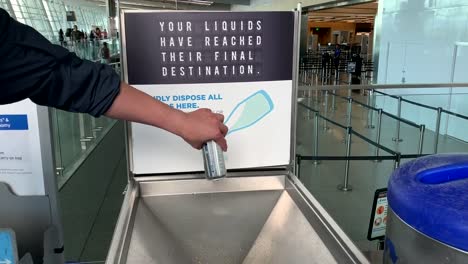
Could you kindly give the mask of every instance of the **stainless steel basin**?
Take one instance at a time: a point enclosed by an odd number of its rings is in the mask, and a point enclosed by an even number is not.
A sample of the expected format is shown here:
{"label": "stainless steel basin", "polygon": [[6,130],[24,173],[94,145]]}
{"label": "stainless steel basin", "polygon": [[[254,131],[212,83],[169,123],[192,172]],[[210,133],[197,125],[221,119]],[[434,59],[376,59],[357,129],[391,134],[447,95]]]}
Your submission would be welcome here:
{"label": "stainless steel basin", "polygon": [[117,226],[107,263],[126,263],[139,264],[162,263],[166,264],[195,263],[320,263],[367,263],[366,259],[309,193],[301,190],[303,188],[294,176],[279,176],[243,177],[228,178],[218,181],[208,181],[204,179],[169,180],[135,182],[130,189]]}

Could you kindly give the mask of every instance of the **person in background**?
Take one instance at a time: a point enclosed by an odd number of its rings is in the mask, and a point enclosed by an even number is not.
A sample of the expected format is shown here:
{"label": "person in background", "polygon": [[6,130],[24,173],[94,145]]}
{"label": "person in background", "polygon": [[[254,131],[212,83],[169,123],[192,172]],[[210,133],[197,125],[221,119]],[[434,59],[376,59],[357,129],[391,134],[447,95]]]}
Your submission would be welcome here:
{"label": "person in background", "polygon": [[101,58],[101,63],[108,64],[110,63],[110,51],[107,42],[104,42],[100,52]]}
{"label": "person in background", "polygon": [[108,34],[106,29],[104,29],[102,33],[102,35],[103,39],[107,39],[108,38]]}
{"label": "person in background", "polygon": [[162,129],[180,137],[194,148],[201,149],[204,143],[211,140],[215,140],[223,150],[227,151],[226,135],[229,129],[223,124],[224,115],[214,113],[208,109],[201,109],[191,112],[186,112],[173,108],[166,104],[120,80],[120,76],[108,65],[81,59],[61,46],[52,44],[36,30],[13,19],[4,9],[0,8],[0,59],[0,104],[9,104],[29,98],[34,103],[72,112],[87,113],[96,117],[104,115],[111,118],[141,123]]}
{"label": "person in background", "polygon": [[92,29],[89,34],[89,38],[91,42],[94,42],[95,37],[95,33],[94,29]]}
{"label": "person in background", "polygon": [[61,46],[64,46],[64,33],[62,29],[60,29],[59,32],[59,41]]}
{"label": "person in background", "polygon": [[339,67],[341,52],[341,48],[339,44],[336,44],[334,52],[333,61],[334,63],[335,73],[336,75],[339,69]]}
{"label": "person in background", "polygon": [[78,29],[77,25],[75,25],[74,24],[73,29],[71,33],[71,38],[72,42],[79,42],[81,39],[81,33]]}
{"label": "person in background", "polygon": [[99,27],[98,26],[95,30],[95,36],[97,40],[101,39],[101,31]]}

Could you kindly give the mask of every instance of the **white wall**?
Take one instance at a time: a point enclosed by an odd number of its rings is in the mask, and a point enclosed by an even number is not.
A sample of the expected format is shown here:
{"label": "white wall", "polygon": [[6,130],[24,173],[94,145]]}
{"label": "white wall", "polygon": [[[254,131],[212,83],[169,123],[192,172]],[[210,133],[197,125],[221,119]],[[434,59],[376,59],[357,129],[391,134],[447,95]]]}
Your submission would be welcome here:
{"label": "white wall", "polygon": [[[378,83],[382,84],[409,83],[449,83],[451,79],[451,70],[453,62],[454,47],[456,42],[468,42],[468,0],[379,0],[379,15],[382,21],[380,30],[376,27],[376,32],[380,37],[379,57],[378,66]],[[410,90],[396,89],[388,92],[395,94],[420,94],[416,96],[405,96],[405,98],[433,106],[442,108],[468,116],[468,88],[454,88],[452,92],[448,88],[443,89],[426,89]],[[403,117],[416,122],[424,124],[430,129],[435,130],[435,111],[423,110],[405,104],[402,108]],[[441,132],[468,141],[468,121],[450,117],[448,123],[445,116],[442,123]],[[468,82],[468,47],[459,47],[455,67],[454,82]],[[395,113],[397,100],[379,97],[378,105]]]}
{"label": "white wall", "polygon": [[231,9],[233,11],[284,11],[291,10],[297,7],[297,3],[302,2],[302,7],[330,2],[333,2],[330,0],[301,0],[303,1],[297,0],[251,0],[250,5],[233,5]]}

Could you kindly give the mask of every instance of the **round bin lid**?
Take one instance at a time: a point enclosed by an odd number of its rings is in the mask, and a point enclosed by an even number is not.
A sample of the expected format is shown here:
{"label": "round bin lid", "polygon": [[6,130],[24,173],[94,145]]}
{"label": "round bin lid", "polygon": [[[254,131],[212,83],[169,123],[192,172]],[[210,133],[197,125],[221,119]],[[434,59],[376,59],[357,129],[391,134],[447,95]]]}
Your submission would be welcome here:
{"label": "round bin lid", "polygon": [[425,157],[406,163],[393,173],[388,185],[388,201],[391,208],[402,220],[420,232],[434,239],[464,251],[468,251],[468,154],[442,154]]}

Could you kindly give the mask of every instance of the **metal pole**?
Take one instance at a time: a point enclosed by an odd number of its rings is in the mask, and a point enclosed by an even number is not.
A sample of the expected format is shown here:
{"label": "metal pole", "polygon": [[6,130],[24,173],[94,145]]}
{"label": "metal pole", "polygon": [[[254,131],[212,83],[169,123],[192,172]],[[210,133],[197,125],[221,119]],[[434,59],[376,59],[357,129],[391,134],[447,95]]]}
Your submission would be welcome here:
{"label": "metal pole", "polygon": [[[373,129],[376,127],[373,124],[373,122],[374,110],[371,109],[370,111],[369,109],[368,120],[366,128]],[[370,89],[367,96],[368,96],[367,101],[369,106],[372,106],[373,94],[373,89]]]}
{"label": "metal pole", "polygon": [[352,79],[352,75],[351,73],[347,74],[349,75],[348,80],[348,87],[349,85],[348,93],[348,97],[351,97],[352,96],[351,91],[352,93],[351,86]]}
{"label": "metal pole", "polygon": [[305,67],[305,64],[303,64],[303,77],[304,81],[303,79],[304,84],[307,84],[308,74],[308,73]]}
{"label": "metal pole", "polygon": [[295,172],[297,177],[300,179],[301,177],[301,158],[302,158],[299,154],[297,157],[296,168]]}
{"label": "metal pole", "polygon": [[394,164],[394,169],[398,169],[400,167],[401,157],[401,153],[398,152],[396,155],[396,158]]}
{"label": "metal pole", "polygon": [[418,153],[421,154],[423,153],[424,135],[425,133],[425,125],[423,124],[421,125],[420,126],[420,134],[418,148]]}
{"label": "metal pole", "polygon": [[384,76],[385,84],[389,83],[388,82],[388,69],[389,63],[390,47],[390,42],[388,42],[387,45],[386,62],[385,72]]}
{"label": "metal pole", "polygon": [[324,85],[324,81],[325,71],[325,67],[327,66],[323,67],[322,65],[321,78],[322,87]]}
{"label": "metal pole", "polygon": [[335,93],[336,95],[336,90],[333,90],[332,105],[332,110],[334,113],[337,108],[336,105],[336,98]]}
{"label": "metal pole", "polygon": [[[383,111],[384,110],[380,109],[378,111],[377,129],[376,141],[378,145],[380,145],[381,139],[381,131],[382,123]],[[380,149],[377,145],[375,151],[375,156],[378,157],[379,155]],[[375,160],[376,162],[380,162],[380,160]]]}
{"label": "metal pole", "polygon": [[[338,190],[345,191],[351,191],[352,189],[351,185],[349,185],[350,162],[350,161],[348,158],[346,161],[345,169],[345,173],[344,180],[343,184],[341,184],[337,186]],[[346,157],[349,158],[351,153],[351,147],[352,133],[352,129],[351,127],[347,127],[347,136],[346,153]]]}
{"label": "metal pole", "polygon": [[347,117],[348,117],[347,122],[347,126],[349,127],[351,126],[352,118],[352,106],[353,100],[352,98],[348,98],[348,102]]}
{"label": "metal pole", "polygon": [[324,113],[325,119],[324,117],[323,127],[324,131],[327,131],[329,128],[327,124],[327,119],[326,119],[328,116],[328,99],[329,95],[328,90],[326,90],[324,95],[325,99],[324,106]]}
{"label": "metal pole", "polygon": [[434,154],[437,154],[438,150],[438,145],[440,130],[441,117],[442,113],[442,109],[440,106],[438,109],[437,107],[437,112],[436,127],[435,131],[434,148]]}
{"label": "metal pole", "polygon": [[[458,44],[456,42],[454,49],[452,62],[450,78],[450,83],[453,84],[454,82],[455,73],[457,61],[458,48]],[[449,95],[447,108],[450,109],[451,109],[452,105],[453,87],[453,86],[449,88]],[[444,128],[445,133],[447,133],[450,119],[450,115],[449,117],[448,115],[445,121],[445,130]]]}
{"label": "metal pole", "polygon": [[[319,138],[319,128],[318,130],[319,124],[319,112],[314,112],[315,116],[314,137],[315,135],[314,146],[314,156],[318,156],[318,152]],[[320,164],[320,161],[316,160],[313,161],[314,165],[316,165]]]}
{"label": "metal pole", "polygon": [[[311,111],[308,109],[306,109],[306,116],[307,120],[310,120],[311,118]],[[312,105],[312,99],[310,95],[310,93],[307,99],[307,103],[309,107],[310,106]]]}
{"label": "metal pole", "polygon": [[404,141],[400,138],[401,118],[401,112],[402,98],[400,95],[398,98],[398,105],[397,116],[398,116],[396,132],[396,137],[392,139],[394,141],[398,143]]}

